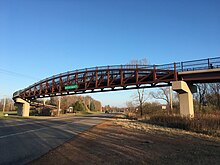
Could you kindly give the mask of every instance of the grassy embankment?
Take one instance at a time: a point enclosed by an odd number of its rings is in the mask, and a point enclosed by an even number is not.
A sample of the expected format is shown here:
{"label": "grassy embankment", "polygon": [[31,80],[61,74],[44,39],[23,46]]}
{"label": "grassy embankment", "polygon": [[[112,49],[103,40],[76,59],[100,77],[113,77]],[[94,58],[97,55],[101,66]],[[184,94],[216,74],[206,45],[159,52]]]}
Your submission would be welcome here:
{"label": "grassy embankment", "polygon": [[[21,118],[21,116],[17,116],[17,111],[12,111],[2,113],[4,112],[0,111],[0,112],[0,119],[8,119],[17,118]],[[5,116],[5,114],[8,114],[8,116]]]}
{"label": "grassy embankment", "polygon": [[102,112],[98,111],[88,111],[90,112],[86,111],[80,111],[76,113],[70,113],[64,114],[62,115],[73,116],[71,115],[78,116],[82,116],[94,114],[99,114]]}
{"label": "grassy embankment", "polygon": [[179,115],[175,114],[169,115],[165,113],[154,113],[146,115],[144,115],[144,117],[138,119],[138,117],[134,115],[127,115],[128,118],[151,124],[157,125],[165,127],[183,129],[183,130],[195,132],[209,135],[216,136],[220,137],[220,112],[212,112],[208,113],[196,113],[194,118],[191,118],[183,117]]}
{"label": "grassy embankment", "polygon": [[151,116],[147,119],[142,119],[141,121],[146,123],[158,125],[166,127],[182,129],[184,130],[191,131],[199,133],[201,133],[209,135],[216,136],[220,137],[220,113],[212,113],[210,114],[195,114],[195,117],[191,119],[190,118],[182,117],[179,115],[164,115],[166,114],[160,115],[153,115]]}
{"label": "grassy embankment", "polygon": [[[17,115],[17,111],[13,111],[2,113],[4,112],[0,111],[0,120],[3,119],[8,119],[23,118],[31,118],[46,117],[51,117],[49,116],[33,116],[25,117],[19,116]],[[89,112],[84,111],[80,112],[74,113],[60,114],[61,117],[70,116],[84,116],[92,114],[98,114],[102,112],[98,111],[91,111]],[[8,114],[8,116],[5,116],[5,114]]]}

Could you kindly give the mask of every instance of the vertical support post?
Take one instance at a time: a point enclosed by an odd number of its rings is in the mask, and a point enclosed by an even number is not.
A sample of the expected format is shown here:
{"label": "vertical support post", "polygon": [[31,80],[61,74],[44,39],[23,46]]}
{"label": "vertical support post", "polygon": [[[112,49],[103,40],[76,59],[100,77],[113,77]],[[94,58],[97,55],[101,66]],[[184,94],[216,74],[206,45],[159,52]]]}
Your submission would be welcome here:
{"label": "vertical support post", "polygon": [[174,63],[174,80],[177,81],[178,80],[176,67],[176,63]]}
{"label": "vertical support post", "polygon": [[58,111],[57,115],[60,116],[60,110],[61,100],[61,96],[58,96]]}
{"label": "vertical support post", "polygon": [[170,109],[172,115],[173,112],[173,98],[172,87],[171,85],[169,89],[170,93]]}
{"label": "vertical support post", "polygon": [[47,94],[49,90],[49,85],[48,80],[46,80],[45,85],[46,87],[45,94]]}
{"label": "vertical support post", "polygon": [[78,86],[79,85],[78,80],[78,70],[76,70],[75,77],[75,82]]}
{"label": "vertical support post", "polygon": [[41,96],[42,92],[42,88],[43,88],[42,86],[42,82],[40,82],[40,91],[39,93]]}
{"label": "vertical support post", "polygon": [[68,72],[67,75],[68,73],[67,78],[67,84],[70,85],[70,72],[68,70]]}
{"label": "vertical support post", "polygon": [[36,95],[36,91],[37,91],[36,87],[36,83],[35,82],[34,89],[34,97]]}
{"label": "vertical support post", "polygon": [[84,88],[86,91],[87,87],[87,81],[86,83],[87,77],[87,68],[85,69],[84,80]]}
{"label": "vertical support post", "polygon": [[98,67],[96,67],[95,76],[95,88],[98,88]]}
{"label": "vertical support post", "polygon": [[135,76],[136,80],[136,85],[139,85],[139,78],[138,75],[139,77],[138,72],[138,64],[136,64]]}
{"label": "vertical support post", "polygon": [[183,73],[183,62],[181,62],[181,70]]}
{"label": "vertical support post", "polygon": [[31,88],[29,88],[28,96],[31,96]]}
{"label": "vertical support post", "polygon": [[54,77],[53,75],[52,82],[52,93],[54,93],[55,89],[55,82]]}
{"label": "vertical support post", "polygon": [[179,94],[180,102],[180,114],[181,116],[193,118],[194,116],[193,101],[193,97],[192,93],[196,92],[196,86],[193,85],[189,86],[186,82],[182,81],[174,81],[172,84],[172,88]]}
{"label": "vertical support post", "polygon": [[30,107],[30,103],[20,98],[16,98],[15,103],[16,104],[18,108],[18,113],[17,111],[18,115],[25,117],[28,117],[29,115]]}
{"label": "vertical support post", "polygon": [[124,83],[123,82],[123,71],[122,66],[121,64],[120,73],[120,81],[122,87]]}
{"label": "vertical support post", "polygon": [[25,98],[25,92],[24,92],[20,94],[21,99],[22,98]]}
{"label": "vertical support post", "polygon": [[47,99],[43,98],[43,106],[47,105],[46,104],[46,100]]}
{"label": "vertical support post", "polygon": [[210,59],[208,57],[208,68],[206,69],[210,69]]}
{"label": "vertical support post", "polygon": [[156,73],[156,65],[154,65],[153,68],[153,80],[154,82],[157,78]]}
{"label": "vertical support post", "polygon": [[107,85],[109,88],[110,84],[110,70],[108,65],[107,78]]}
{"label": "vertical support post", "polygon": [[59,83],[59,93],[61,93],[62,89],[62,74],[60,74],[59,80],[60,78]]}
{"label": "vertical support post", "polygon": [[3,114],[5,112],[6,102],[6,97],[4,97],[3,110]]}

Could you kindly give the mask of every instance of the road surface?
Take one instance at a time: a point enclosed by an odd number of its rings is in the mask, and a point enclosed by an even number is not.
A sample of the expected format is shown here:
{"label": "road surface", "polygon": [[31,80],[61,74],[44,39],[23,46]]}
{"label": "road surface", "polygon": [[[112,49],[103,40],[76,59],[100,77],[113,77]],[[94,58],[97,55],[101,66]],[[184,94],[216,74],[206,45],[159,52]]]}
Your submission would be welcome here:
{"label": "road surface", "polygon": [[65,117],[57,118],[35,119],[20,119],[0,120],[0,164],[14,164],[19,165],[24,164],[33,160],[41,156],[46,153],[50,150],[60,145],[66,141],[72,138],[78,134],[104,121],[112,115],[98,114],[100,115],[96,115],[81,117]]}
{"label": "road surface", "polygon": [[104,122],[82,133],[75,138],[72,139],[36,160],[29,163],[28,165],[84,165],[159,165],[163,164],[168,165],[220,165],[220,138],[216,137],[212,137],[182,130],[163,127],[148,124],[133,120],[122,119],[118,118],[119,119]]}

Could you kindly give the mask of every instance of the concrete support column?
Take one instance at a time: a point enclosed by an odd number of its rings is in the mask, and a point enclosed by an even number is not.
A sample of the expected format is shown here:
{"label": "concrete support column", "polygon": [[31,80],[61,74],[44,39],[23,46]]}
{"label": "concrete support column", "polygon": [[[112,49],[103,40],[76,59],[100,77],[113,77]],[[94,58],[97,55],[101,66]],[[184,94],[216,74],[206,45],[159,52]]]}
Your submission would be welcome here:
{"label": "concrete support column", "polygon": [[180,115],[183,116],[193,118],[194,116],[193,99],[193,95],[191,94],[196,92],[196,86],[194,85],[188,85],[186,82],[182,81],[174,81],[173,83],[172,81],[172,86],[173,90],[177,92],[179,94],[180,108]]}
{"label": "concrete support column", "polygon": [[26,101],[20,98],[16,98],[15,103],[15,104],[18,108],[17,113],[19,116],[28,117],[29,115],[30,108],[30,104]]}

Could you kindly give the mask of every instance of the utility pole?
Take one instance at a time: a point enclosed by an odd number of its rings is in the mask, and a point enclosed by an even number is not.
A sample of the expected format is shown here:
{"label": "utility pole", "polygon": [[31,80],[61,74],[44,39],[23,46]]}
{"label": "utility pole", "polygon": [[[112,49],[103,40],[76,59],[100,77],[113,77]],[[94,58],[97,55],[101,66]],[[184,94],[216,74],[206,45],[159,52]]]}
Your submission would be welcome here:
{"label": "utility pole", "polygon": [[6,97],[4,97],[3,109],[3,113],[4,113],[6,104]]}
{"label": "utility pole", "polygon": [[170,93],[170,108],[171,114],[173,111],[173,97],[172,93],[173,95],[172,90],[172,86],[170,86],[170,91],[169,89]]}
{"label": "utility pole", "polygon": [[12,111],[12,103],[10,103],[10,111]]}
{"label": "utility pole", "polygon": [[57,115],[60,116],[60,108],[61,100],[61,96],[58,96],[58,111]]}
{"label": "utility pole", "polygon": [[91,106],[90,108],[91,102],[91,98],[89,96],[88,101],[89,101],[88,106],[89,112],[91,110]]}
{"label": "utility pole", "polygon": [[46,104],[46,100],[47,99],[43,98],[43,106],[47,105]]}

